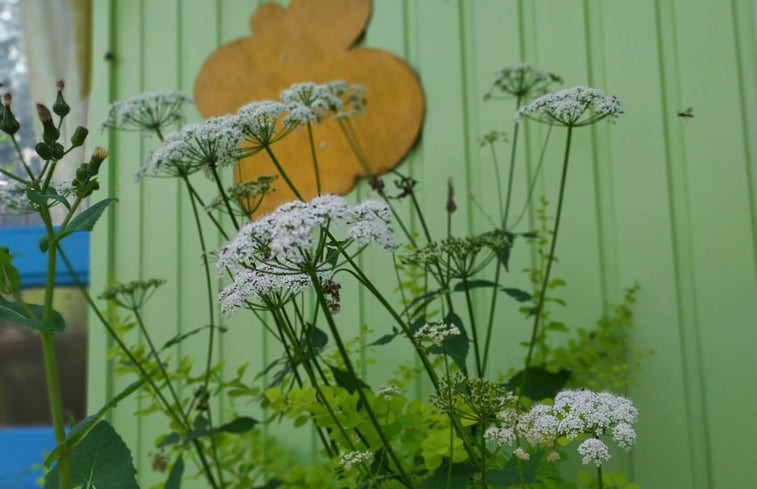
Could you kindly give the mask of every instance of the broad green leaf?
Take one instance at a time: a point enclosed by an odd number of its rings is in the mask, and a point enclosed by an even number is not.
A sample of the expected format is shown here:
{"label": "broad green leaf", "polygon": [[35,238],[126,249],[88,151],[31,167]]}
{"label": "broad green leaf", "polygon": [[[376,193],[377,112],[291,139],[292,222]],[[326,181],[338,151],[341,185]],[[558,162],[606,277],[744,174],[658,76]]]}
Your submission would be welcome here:
{"label": "broad green leaf", "polygon": [[525,302],[531,300],[532,298],[531,294],[527,292],[520,289],[514,288],[504,288],[504,286],[501,290],[516,300],[520,302]]}
{"label": "broad green leaf", "polygon": [[184,468],[183,457],[180,455],[173,465],[170,471],[164,487],[164,489],[180,489],[181,483],[181,478],[183,474]]}
{"label": "broad green leaf", "polygon": [[54,200],[61,203],[70,211],[71,207],[67,199],[62,195],[57,193],[57,191],[51,187],[48,189],[48,193],[44,194],[38,191],[34,190],[27,190],[27,197],[30,201],[39,205],[43,205],[49,200]]}
{"label": "broad green leaf", "polygon": [[187,435],[184,440],[185,443],[198,438],[214,435],[221,432],[234,433],[238,434],[248,431],[258,424],[259,422],[253,418],[249,417],[239,417],[239,418],[218,427],[210,429],[207,428],[207,421],[203,418],[198,418],[195,424],[196,429],[189,433]]}
{"label": "broad green leaf", "polygon": [[109,401],[94,414],[85,418],[74,426],[67,435],[65,440],[54,449],[48,456],[45,461],[45,466],[49,468],[52,463],[57,460],[63,448],[71,448],[78,444],[104,415],[121,401],[140,388],[145,383],[147,379],[141,379],[131,384]]}
{"label": "broad green leaf", "polygon": [[14,256],[10,254],[9,248],[2,246],[0,248],[0,293],[11,294],[19,290],[20,286],[20,276],[18,271],[11,262]]}
{"label": "broad green leaf", "polygon": [[[69,460],[73,485],[87,488],[106,489],[139,489],[135,477],[136,471],[133,465],[131,454],[127,446],[107,421],[102,420],[93,428],[79,444],[75,446],[71,452]],[[58,489],[59,484],[57,464],[45,477],[44,489]]]}
{"label": "broad green leaf", "polygon": [[[112,202],[116,200],[115,198],[107,198],[92,205],[73,218],[64,229],[59,230],[55,238],[59,241],[65,237],[77,231],[91,231],[97,221],[101,216],[107,206]],[[49,241],[46,235],[39,240],[39,248],[45,253],[49,247]]]}
{"label": "broad green leaf", "polygon": [[346,389],[350,394],[356,391],[358,387],[369,388],[367,384],[360,379],[351,374],[349,371],[341,369],[331,365],[328,365],[334,377],[335,382],[340,386]]}
{"label": "broad green leaf", "polygon": [[30,304],[22,304],[15,302],[8,301],[0,296],[0,320],[7,321],[16,324],[25,326],[42,332],[51,333],[65,330],[65,322],[62,316],[56,311],[52,310],[51,324],[45,324],[41,319],[44,313],[44,308],[42,305]]}
{"label": "broad green leaf", "polygon": [[[540,366],[529,367],[526,371],[520,370],[507,382],[510,387],[514,389],[519,389],[522,384],[524,387],[521,394],[533,400],[538,401],[548,398],[553,398],[565,385],[571,375],[571,371],[564,369],[560,369],[557,373],[550,372],[545,368]],[[523,376],[526,375],[525,383],[523,384]]]}

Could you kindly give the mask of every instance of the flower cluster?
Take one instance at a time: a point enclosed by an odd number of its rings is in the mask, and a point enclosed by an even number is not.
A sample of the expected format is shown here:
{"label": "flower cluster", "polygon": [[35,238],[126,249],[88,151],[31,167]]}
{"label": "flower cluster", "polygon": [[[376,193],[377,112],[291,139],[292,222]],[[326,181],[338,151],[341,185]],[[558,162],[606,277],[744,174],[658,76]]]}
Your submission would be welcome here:
{"label": "flower cluster", "polygon": [[175,92],[158,92],[156,93],[145,93],[129,99],[112,103],[109,107],[107,119],[102,123],[102,128],[111,128],[123,130],[152,131],[160,130],[169,124],[182,123],[185,119],[182,108],[185,103],[192,103],[192,98],[183,93]]}
{"label": "flower cluster", "polygon": [[496,90],[510,96],[522,99],[526,99],[542,95],[548,91],[550,85],[562,83],[562,79],[558,76],[554,74],[541,71],[528,64],[521,64],[517,65],[502,67],[496,72],[494,81],[491,87],[484,97],[485,100],[493,97]]}
{"label": "flower cluster", "polygon": [[320,84],[316,84],[312,82],[298,83],[281,92],[280,99],[286,106],[288,113],[283,122],[290,125],[296,125],[321,122],[327,115],[332,114],[339,118],[343,118],[362,113],[365,106],[365,89],[362,85],[351,84],[341,80]]}
{"label": "flower cluster", "polygon": [[244,137],[238,126],[235,116],[222,116],[212,118],[200,123],[189,124],[179,131],[171,134],[167,137],[163,144],[149,155],[146,163],[137,173],[137,180],[143,176],[158,176],[185,177],[199,170],[205,170],[207,174],[219,167],[230,166],[236,163],[242,156],[239,146]]}
{"label": "flower cluster", "polygon": [[351,205],[342,197],[331,195],[315,197],[311,202],[292,201],[282,205],[270,214],[248,224],[228,243],[217,251],[219,271],[228,269],[235,274],[234,282],[221,293],[223,310],[230,311],[243,304],[241,300],[245,297],[256,299],[276,291],[296,291],[310,283],[309,273],[316,273],[321,281],[330,279],[331,264],[326,260],[325,247],[326,232],[342,226],[346,239],[338,245],[344,248],[351,243],[361,246],[373,243],[390,250],[395,246],[393,232],[389,226],[391,215],[387,206],[381,202],[369,200],[357,205]]}
{"label": "flower cluster", "polygon": [[434,273],[441,270],[443,274],[453,278],[467,278],[472,276],[483,268],[496,256],[508,248],[510,243],[505,233],[500,231],[494,231],[472,236],[467,236],[462,238],[450,237],[438,243],[432,242],[425,246],[411,249],[409,253],[402,257],[403,262],[423,267]]}
{"label": "flower cluster", "polygon": [[606,118],[611,122],[617,119],[624,111],[621,102],[613,95],[605,96],[601,90],[582,86],[577,86],[541,96],[529,104],[519,109],[514,118],[518,122],[525,116],[549,124],[576,127],[585,126]]}
{"label": "flower cluster", "polygon": [[369,451],[353,451],[351,452],[344,452],[340,453],[340,463],[345,469],[349,469],[355,466],[370,460],[374,454]]}
{"label": "flower cluster", "polygon": [[447,337],[452,336],[459,336],[461,333],[460,329],[454,324],[446,324],[441,321],[433,321],[433,322],[425,324],[414,333],[414,338],[418,341],[427,340],[437,346],[441,346]]}
{"label": "flower cluster", "polygon": [[638,411],[632,402],[626,398],[609,393],[597,393],[583,389],[562,391],[556,395],[553,405],[538,404],[532,407],[528,412],[518,415],[509,410],[503,412],[498,415],[499,425],[489,428],[486,433],[487,439],[501,446],[512,443],[519,438],[525,438],[533,447],[554,448],[559,437],[571,441],[583,436],[589,436],[578,446],[578,453],[583,456],[583,464],[594,463],[599,466],[610,458],[609,449],[600,437],[609,434],[617,445],[629,451],[635,442],[636,436],[633,426],[638,417]]}

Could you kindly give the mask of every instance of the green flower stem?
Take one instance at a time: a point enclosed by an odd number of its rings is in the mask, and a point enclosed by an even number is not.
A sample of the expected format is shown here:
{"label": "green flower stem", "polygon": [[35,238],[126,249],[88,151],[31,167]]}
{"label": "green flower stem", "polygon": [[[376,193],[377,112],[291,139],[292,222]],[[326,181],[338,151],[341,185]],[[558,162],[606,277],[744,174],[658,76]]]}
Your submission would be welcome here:
{"label": "green flower stem", "polygon": [[[196,202],[192,192],[188,190],[201,249],[204,268],[208,303],[209,325],[208,344],[206,358],[205,376],[203,382],[203,391],[207,392],[211,374],[215,332],[216,328],[214,314],[215,304],[213,298],[213,289],[207,253],[207,248]],[[210,436],[211,452],[215,462],[218,475],[218,479],[221,487],[225,487],[223,476],[217,453],[215,437]],[[213,424],[210,409],[208,409],[208,425],[212,430]],[[187,187],[190,187],[188,176],[184,175],[182,177]]]}
{"label": "green flower stem", "polygon": [[[511,148],[510,164],[509,169],[507,194],[506,195],[504,216],[502,222],[502,228],[507,230],[507,220],[508,220],[512,189],[514,172],[515,160],[517,146],[519,129],[520,125],[518,122],[514,122],[513,126],[513,142]],[[521,106],[522,96],[519,95],[516,100],[516,113]]]}
{"label": "green flower stem", "polygon": [[289,187],[297,198],[299,200],[305,202],[302,196],[294,185],[268,145],[264,146],[266,151],[276,168],[279,172]]}
{"label": "green flower stem", "polygon": [[308,137],[315,177],[317,195],[321,196],[321,183],[319,169],[315,146],[312,128],[311,122],[307,122]]}
{"label": "green flower stem", "polygon": [[604,485],[603,484],[602,470],[601,465],[597,467],[598,489],[603,489]]}
{"label": "green flower stem", "polygon": [[36,179],[34,174],[29,166],[24,159],[22,151],[20,146],[15,136],[16,135],[11,135],[11,140],[15,149],[17,155],[24,168],[33,183]]}
{"label": "green flower stem", "polygon": [[[546,291],[548,287],[550,274],[557,241],[562,210],[568,166],[571,144],[573,127],[569,126],[567,129],[567,135],[559,194],[557,210],[550,249],[544,278],[538,300],[535,313],[528,353],[526,358],[525,367],[526,372],[531,364],[534,346],[537,336],[541,314],[545,300]],[[522,392],[528,376],[524,373],[520,387]]]}
{"label": "green flower stem", "polygon": [[536,185],[538,174],[539,174],[544,162],[546,151],[553,127],[553,125],[548,125],[547,133],[541,150],[539,160],[531,182],[530,182],[526,198],[520,213],[516,221],[511,227],[512,230],[518,225],[524,216],[529,205]]}
{"label": "green flower stem", "polygon": [[481,467],[480,471],[481,477],[481,481],[483,489],[486,489],[488,486],[486,482],[486,459],[487,461],[485,438],[485,431],[482,426],[480,429],[481,459]]}
{"label": "green flower stem", "polygon": [[28,181],[23,179],[24,178],[19,177],[14,174],[7,171],[1,168],[0,169],[0,174],[1,174],[13,180],[28,186],[31,182]]}
{"label": "green flower stem", "polygon": [[[371,282],[370,280],[346,253],[342,252],[353,269],[345,270],[354,276],[361,284],[367,288],[393,318],[413,346],[434,388],[435,392],[440,393],[439,382],[438,378],[428,357],[422,348],[414,338],[412,333],[399,314]],[[476,454],[472,443],[465,428],[456,415],[450,412],[449,416],[456,431],[461,438],[471,459],[475,460]]]}
{"label": "green flower stem", "polygon": [[231,207],[229,198],[225,191],[216,167],[215,165],[211,167],[212,169],[213,176],[225,205],[226,209],[229,214],[235,229],[239,231],[240,227],[236,217]]}
{"label": "green flower stem", "polygon": [[[391,458],[399,472],[400,477],[404,485],[411,489],[414,487],[411,479],[386,436],[367,398],[360,382],[356,382],[356,390],[373,425],[390,459]],[[315,289],[317,298],[321,305],[330,330],[335,341],[340,354],[350,375],[357,381],[358,377],[345,346],[342,341],[336,324],[329,310],[318,278],[316,274],[315,270],[307,270]]]}
{"label": "green flower stem", "polygon": [[470,326],[473,338],[475,360],[476,364],[476,371],[479,378],[483,377],[483,365],[481,357],[478,335],[473,310],[473,305],[468,286],[467,276],[463,274],[462,279],[464,288],[466,304],[469,316]]}
{"label": "green flower stem", "polygon": [[[201,197],[194,187],[190,183],[189,188],[190,193],[193,195],[197,202],[205,211],[206,216],[212,221],[216,228],[224,239],[228,241],[229,237],[225,230],[218,220],[215,217],[211,211],[207,209],[205,204]],[[186,181],[189,182],[188,178]]]}
{"label": "green flower stem", "polygon": [[[59,378],[55,357],[53,341],[53,334],[49,332],[41,332],[41,338],[45,372],[46,376],[50,408],[56,442],[59,446],[64,443],[66,437],[65,424]],[[56,260],[56,247],[53,240],[55,235],[49,210],[46,204],[41,204],[40,213],[47,232],[47,237],[51,245],[48,250],[48,257],[42,320],[44,324],[48,325],[52,323]],[[59,485],[61,489],[68,489],[72,488],[72,482],[68,449],[62,450],[58,459]],[[17,147],[16,139],[12,138]]]}
{"label": "green flower stem", "polygon": [[493,166],[495,174],[495,178],[498,191],[497,194],[499,206],[498,208],[499,212],[499,216],[500,222],[504,222],[504,209],[505,205],[504,204],[503,197],[501,189],[502,188],[501,177],[495,148],[493,142],[489,144],[493,163]]}
{"label": "green flower stem", "polygon": [[525,489],[526,485],[525,480],[525,472],[522,460],[518,458],[517,463],[521,489]]}
{"label": "green flower stem", "polygon": [[[345,430],[331,405],[322,390],[310,365],[304,360],[302,364],[312,384],[316,391],[316,395],[324,406],[335,423],[340,434],[344,439],[350,450],[354,451],[355,447],[351,438]],[[285,320],[281,315],[281,311],[279,307],[275,307],[270,310],[274,316],[274,320],[279,328],[283,340],[285,336],[288,337],[291,344],[297,356],[304,359],[305,355],[300,348],[298,343],[292,332],[288,328]],[[290,350],[285,341],[281,341],[286,350]],[[296,370],[295,365],[291,363],[293,370]]]}
{"label": "green flower stem", "polygon": [[[187,432],[191,431],[191,426],[186,420],[179,417],[152,378],[152,373],[147,372],[143,366],[130,350],[100,311],[80,277],[68,258],[62,248],[58,247],[58,251],[74,281],[92,310],[95,314],[110,336],[129,360],[137,369],[142,378],[146,380],[148,384],[163,405],[166,413],[171,417],[176,424],[180,426]],[[212,474],[210,467],[204,455],[204,451],[199,441],[196,438],[192,443],[203,467],[203,470],[210,484],[213,489],[219,489]]]}

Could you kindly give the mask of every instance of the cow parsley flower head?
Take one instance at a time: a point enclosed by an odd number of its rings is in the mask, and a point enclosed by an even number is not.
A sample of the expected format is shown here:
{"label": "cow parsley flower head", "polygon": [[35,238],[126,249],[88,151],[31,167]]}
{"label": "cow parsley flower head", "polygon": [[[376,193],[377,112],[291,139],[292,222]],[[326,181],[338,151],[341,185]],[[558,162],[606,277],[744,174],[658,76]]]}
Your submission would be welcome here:
{"label": "cow parsley flower head", "polygon": [[523,100],[528,99],[542,95],[548,91],[550,85],[557,83],[561,84],[563,81],[560,77],[554,74],[541,71],[528,64],[520,64],[500,68],[496,73],[494,81],[491,87],[484,97],[485,100],[496,97],[493,93],[498,92],[504,93],[506,97],[515,97]]}
{"label": "cow parsley flower head", "polygon": [[235,164],[243,156],[238,144],[244,139],[235,116],[223,116],[211,118],[200,123],[189,124],[179,131],[171,134],[166,138],[162,146],[149,154],[146,164],[137,172],[137,180],[143,176],[176,176],[185,177],[201,169],[211,174],[214,169]]}
{"label": "cow parsley flower head", "polygon": [[290,133],[296,126],[280,120],[287,109],[286,104],[276,101],[265,100],[252,102],[241,107],[237,113],[239,126],[244,134],[247,145],[245,149],[252,154],[270,146]]}
{"label": "cow parsley flower head", "polygon": [[192,98],[183,93],[172,91],[164,92],[145,93],[122,101],[113,102],[109,107],[107,119],[102,123],[102,129],[111,128],[122,130],[151,131],[160,131],[168,125],[175,123],[182,123],[185,119],[182,106],[186,103],[192,103]]}
{"label": "cow parsley flower head", "polygon": [[[38,212],[39,208],[39,204],[29,199],[28,195],[29,187],[21,182],[11,181],[0,181],[0,211],[4,214],[26,214]],[[64,199],[74,193],[73,179],[60,179],[52,178],[46,193],[59,195]],[[57,205],[62,201],[48,198],[47,205],[50,207]]]}
{"label": "cow parsley flower head", "polygon": [[288,113],[284,120],[286,124],[296,125],[321,122],[329,112],[339,112],[344,104],[340,96],[336,95],[329,84],[316,84],[311,82],[295,84],[281,92],[280,99],[286,105]]}
{"label": "cow parsley flower head", "polygon": [[216,252],[219,271],[230,270],[238,276],[223,296],[228,298],[224,309],[228,311],[242,304],[241,298],[246,296],[256,299],[274,292],[286,290],[298,291],[312,282],[313,269],[321,283],[331,278],[331,266],[326,258],[323,229],[336,234],[341,227],[347,240],[339,243],[345,247],[353,243],[360,245],[375,243],[385,248],[394,248],[394,238],[390,225],[390,214],[385,204],[372,201],[367,201],[357,205],[350,204],[342,197],[331,195],[315,197],[311,202],[294,201],[283,204],[273,212],[244,226],[234,238]]}
{"label": "cow parsley flower head", "polygon": [[568,127],[578,127],[585,126],[606,118],[611,122],[615,121],[624,111],[621,103],[618,98],[612,95],[604,95],[600,89],[578,86],[541,96],[525,106],[520,108],[514,117],[515,121],[520,121],[524,116],[542,122],[553,125],[560,125]]}

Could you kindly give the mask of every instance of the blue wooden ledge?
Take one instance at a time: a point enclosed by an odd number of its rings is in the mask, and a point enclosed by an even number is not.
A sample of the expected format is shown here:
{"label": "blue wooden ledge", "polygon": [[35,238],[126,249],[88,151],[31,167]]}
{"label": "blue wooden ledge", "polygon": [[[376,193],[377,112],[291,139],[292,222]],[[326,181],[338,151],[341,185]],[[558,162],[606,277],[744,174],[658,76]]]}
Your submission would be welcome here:
{"label": "blue wooden ledge", "polygon": [[[43,474],[42,465],[46,454],[53,450],[56,445],[52,426],[34,426],[32,427],[0,427],[0,489],[39,489],[37,481]],[[45,235],[45,229],[39,225],[25,227],[0,227],[0,246],[7,246],[14,257],[13,262],[20,274],[22,288],[44,287],[46,281],[47,255],[41,252],[38,244],[41,236]],[[61,245],[81,281],[86,285],[89,281],[89,254],[90,244],[88,232],[76,232],[61,240]],[[69,273],[64,261],[59,258],[56,262],[55,282],[57,286],[77,285],[76,279]]]}
{"label": "blue wooden ledge", "polygon": [[[14,257],[13,263],[20,273],[22,288],[40,287],[45,285],[47,266],[47,255],[41,251],[38,244],[40,239],[45,233],[44,227],[38,226],[29,226],[25,227],[0,227],[0,246],[7,246]],[[61,246],[74,267],[80,279],[86,284],[89,280],[89,251],[90,245],[88,232],[77,232],[68,236],[61,241]],[[59,258],[56,262],[56,284],[60,286],[75,285],[77,281],[69,274],[64,261]]]}

